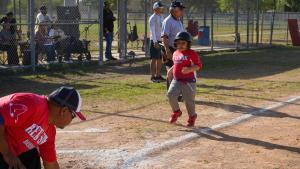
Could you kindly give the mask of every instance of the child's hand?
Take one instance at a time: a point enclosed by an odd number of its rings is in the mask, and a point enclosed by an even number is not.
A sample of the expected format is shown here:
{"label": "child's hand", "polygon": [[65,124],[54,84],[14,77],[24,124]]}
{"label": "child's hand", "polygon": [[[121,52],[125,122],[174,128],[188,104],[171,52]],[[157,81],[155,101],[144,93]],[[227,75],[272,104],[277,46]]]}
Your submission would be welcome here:
{"label": "child's hand", "polygon": [[182,73],[185,74],[191,73],[190,67],[185,67],[182,69]]}

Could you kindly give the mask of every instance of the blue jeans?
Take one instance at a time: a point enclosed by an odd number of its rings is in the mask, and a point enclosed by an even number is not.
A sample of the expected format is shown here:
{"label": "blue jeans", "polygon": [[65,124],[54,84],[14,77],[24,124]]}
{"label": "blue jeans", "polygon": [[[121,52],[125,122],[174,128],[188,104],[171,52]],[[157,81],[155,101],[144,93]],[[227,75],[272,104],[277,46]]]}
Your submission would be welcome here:
{"label": "blue jeans", "polygon": [[113,34],[112,32],[108,32],[104,34],[106,41],[106,46],[105,57],[107,58],[111,58],[112,56],[112,48]]}

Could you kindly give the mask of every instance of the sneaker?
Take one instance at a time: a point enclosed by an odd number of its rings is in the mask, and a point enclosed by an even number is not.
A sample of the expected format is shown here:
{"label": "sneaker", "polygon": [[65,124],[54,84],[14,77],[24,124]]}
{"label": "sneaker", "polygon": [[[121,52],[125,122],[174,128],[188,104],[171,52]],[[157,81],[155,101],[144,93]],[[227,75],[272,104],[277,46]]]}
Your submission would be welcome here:
{"label": "sneaker", "polygon": [[165,82],[167,80],[161,76],[158,76],[157,79],[162,82]]}
{"label": "sneaker", "polygon": [[159,79],[156,77],[152,76],[151,79],[152,82],[155,83],[160,83]]}
{"label": "sneaker", "polygon": [[187,126],[190,127],[194,127],[196,119],[197,119],[197,115],[195,115],[191,117],[191,115],[189,118],[187,122],[188,122]]}
{"label": "sneaker", "polygon": [[179,110],[177,111],[176,111],[171,114],[170,123],[175,123],[177,120],[182,114],[183,113]]}

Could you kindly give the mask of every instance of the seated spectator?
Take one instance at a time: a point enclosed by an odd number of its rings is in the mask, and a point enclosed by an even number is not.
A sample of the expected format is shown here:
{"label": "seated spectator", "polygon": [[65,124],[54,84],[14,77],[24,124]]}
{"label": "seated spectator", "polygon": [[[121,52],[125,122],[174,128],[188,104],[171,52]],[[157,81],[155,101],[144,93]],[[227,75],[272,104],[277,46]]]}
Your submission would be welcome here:
{"label": "seated spectator", "polygon": [[11,32],[11,26],[12,25],[4,23],[6,24],[3,24],[3,28],[0,33],[0,50],[5,51],[7,51],[7,56],[8,64],[11,65],[18,65],[19,63],[19,59],[17,50],[18,50],[16,38],[16,34]]}
{"label": "seated spectator", "polygon": [[49,37],[60,38],[64,38],[65,36],[65,34],[63,30],[59,28],[57,24],[53,24],[50,30],[49,31]]}

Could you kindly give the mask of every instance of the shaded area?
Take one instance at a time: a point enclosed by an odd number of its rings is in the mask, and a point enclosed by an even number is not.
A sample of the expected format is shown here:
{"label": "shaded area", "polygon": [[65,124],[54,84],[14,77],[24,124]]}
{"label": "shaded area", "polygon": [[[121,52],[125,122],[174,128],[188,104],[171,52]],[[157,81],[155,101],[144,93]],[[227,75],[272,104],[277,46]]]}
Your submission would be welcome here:
{"label": "shaded area", "polygon": [[[255,116],[267,117],[278,118],[290,118],[299,119],[300,121],[300,116],[294,116],[274,110],[269,110],[263,113],[257,113],[255,112],[261,109],[261,108],[253,106],[247,105],[239,105],[223,103],[218,102],[200,101],[196,101],[196,104],[209,106],[210,107],[220,108],[230,112],[245,114],[251,114]],[[287,103],[290,104],[294,104],[292,103]]]}
{"label": "shaded area", "polygon": [[250,79],[268,76],[281,73],[295,69],[300,67],[300,52],[299,48],[277,47],[275,48],[259,50],[254,50],[238,52],[217,53],[215,54],[203,56],[201,57],[204,63],[204,67],[202,73],[201,71],[200,76],[205,78],[233,80],[240,79]]}
{"label": "shaded area", "polygon": [[194,130],[192,131],[208,139],[217,141],[228,142],[233,142],[246,144],[263,147],[267,149],[273,150],[274,149],[284,150],[297,153],[300,154],[300,148],[296,147],[289,146],[277,144],[269,142],[251,138],[239,137],[230,135],[217,131],[207,128],[208,130],[208,132],[199,132],[199,128],[198,130]]}

